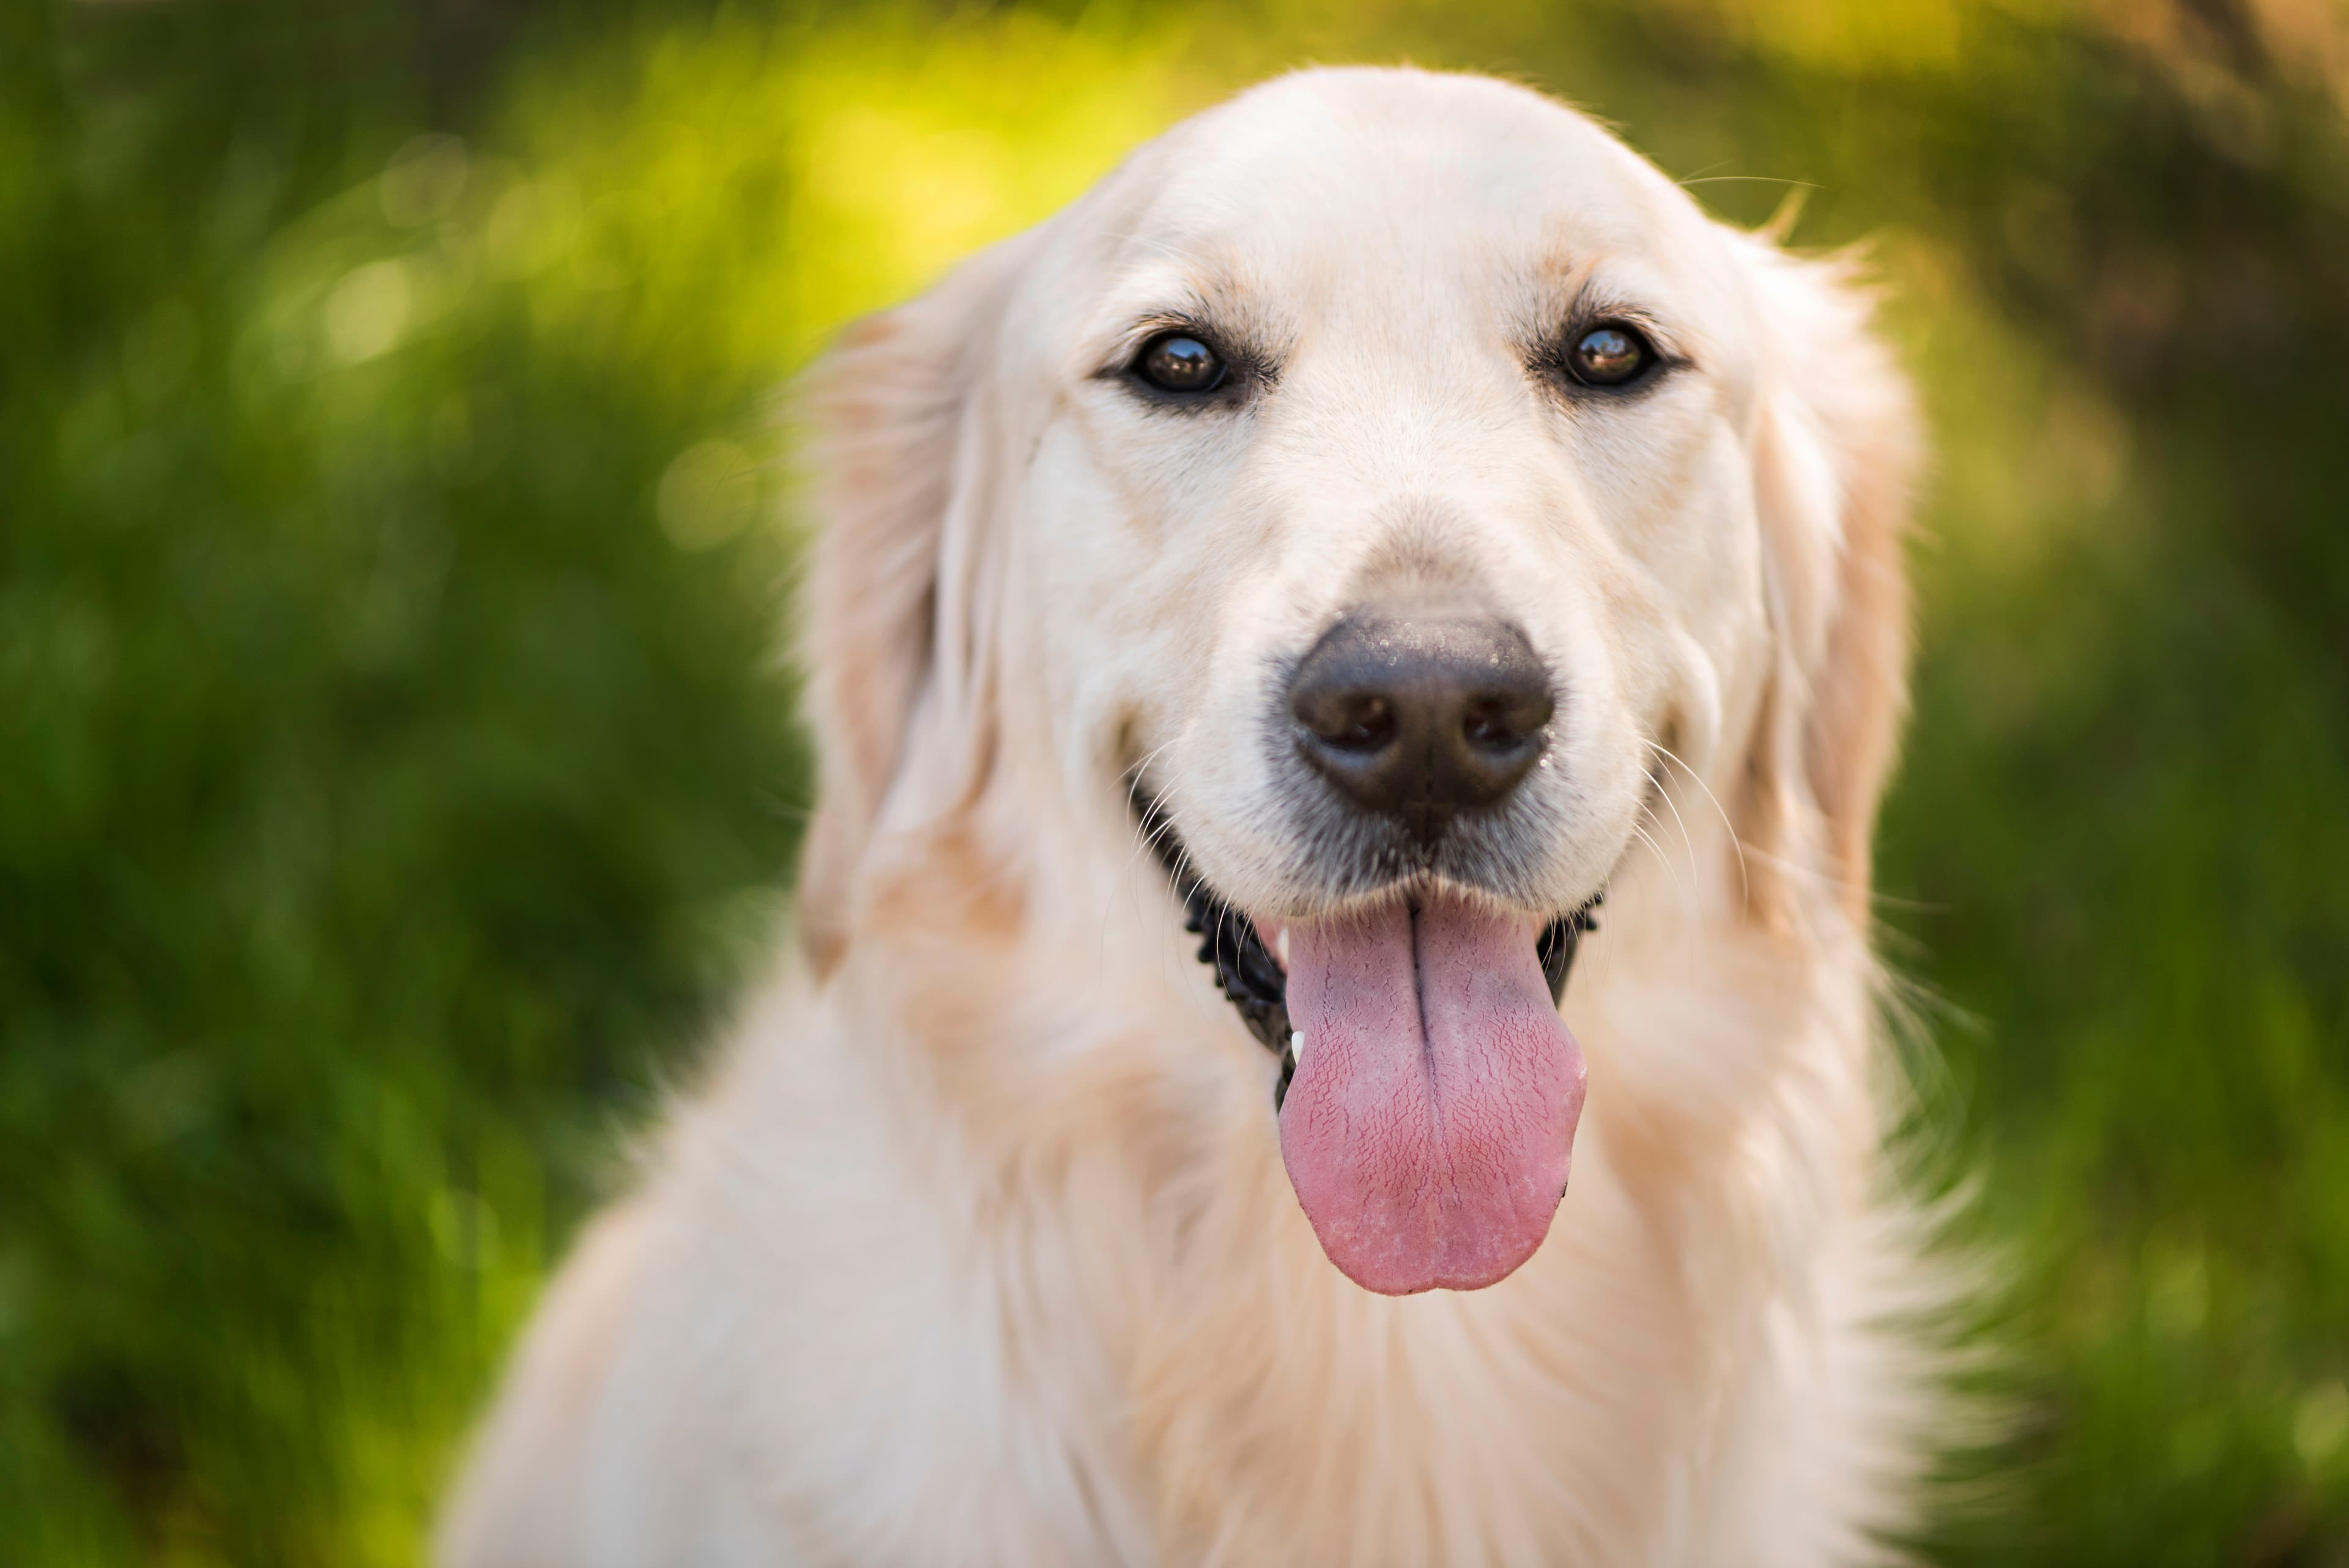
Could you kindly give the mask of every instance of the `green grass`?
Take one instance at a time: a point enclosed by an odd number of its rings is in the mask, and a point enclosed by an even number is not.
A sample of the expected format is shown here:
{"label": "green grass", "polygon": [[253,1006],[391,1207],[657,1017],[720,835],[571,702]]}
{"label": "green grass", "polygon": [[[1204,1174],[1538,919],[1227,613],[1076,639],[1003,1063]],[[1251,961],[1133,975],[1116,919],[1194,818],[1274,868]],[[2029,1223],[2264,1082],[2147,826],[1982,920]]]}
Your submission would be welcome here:
{"label": "green grass", "polygon": [[31,1563],[343,1563],[410,1561],[460,1435],[551,1262],[776,920],[807,781],[777,623],[795,548],[772,392],[838,323],[1074,194],[1134,141],[1245,80],[1306,58],[1409,58],[1517,73],[1604,113],[1721,213],[1757,223],[1801,181],[1801,244],[1868,238],[1943,453],[1914,559],[1924,603],[1916,723],[1880,842],[1889,940],[1929,1000],[1928,1136],[1980,1189],[1965,1229],[2011,1263],[1994,1328],[2016,1421],[1928,1544],[1945,1563],[2349,1564],[2349,564],[2338,368],[2349,360],[2349,136],[2287,8],[2261,33],[2217,8],[2134,8],[2127,36],[2073,9],[1885,3],[1157,8],[471,7],[180,0],[152,8],[28,5],[0,20],[0,1517]]}

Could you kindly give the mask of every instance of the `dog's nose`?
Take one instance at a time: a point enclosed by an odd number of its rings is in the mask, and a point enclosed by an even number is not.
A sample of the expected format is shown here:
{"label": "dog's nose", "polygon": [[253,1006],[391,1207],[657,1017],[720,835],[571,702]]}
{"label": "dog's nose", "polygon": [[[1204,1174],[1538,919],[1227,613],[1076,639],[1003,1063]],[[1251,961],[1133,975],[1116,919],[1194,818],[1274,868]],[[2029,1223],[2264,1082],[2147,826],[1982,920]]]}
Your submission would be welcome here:
{"label": "dog's nose", "polygon": [[1364,610],[1345,616],[1316,644],[1297,670],[1289,693],[1300,754],[1340,792],[1369,810],[1397,819],[1417,838],[1432,844],[1456,814],[1496,803],[1516,786],[1538,758],[1554,706],[1547,676],[1521,629],[1475,613]]}

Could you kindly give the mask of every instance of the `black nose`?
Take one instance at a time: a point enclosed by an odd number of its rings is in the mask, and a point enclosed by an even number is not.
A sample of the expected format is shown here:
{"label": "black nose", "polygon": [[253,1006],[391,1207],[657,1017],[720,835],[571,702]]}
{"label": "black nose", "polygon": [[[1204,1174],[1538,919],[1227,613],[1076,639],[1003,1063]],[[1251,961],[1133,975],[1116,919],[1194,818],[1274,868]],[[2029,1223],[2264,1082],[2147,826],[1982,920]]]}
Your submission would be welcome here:
{"label": "black nose", "polygon": [[1523,633],[1512,625],[1467,612],[1362,611],[1346,616],[1321,639],[1299,666],[1289,692],[1299,753],[1340,791],[1368,810],[1397,819],[1418,839],[1432,843],[1457,814],[1500,801],[1534,764],[1545,745],[1543,731],[1555,710],[1547,676]]}

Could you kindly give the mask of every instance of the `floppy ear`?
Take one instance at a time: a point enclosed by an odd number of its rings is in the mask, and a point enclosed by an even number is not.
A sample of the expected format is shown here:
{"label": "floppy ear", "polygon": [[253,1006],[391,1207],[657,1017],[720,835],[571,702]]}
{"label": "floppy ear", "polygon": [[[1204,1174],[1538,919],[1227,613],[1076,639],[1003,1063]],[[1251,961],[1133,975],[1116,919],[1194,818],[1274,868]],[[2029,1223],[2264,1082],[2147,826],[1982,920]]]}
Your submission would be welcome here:
{"label": "floppy ear", "polygon": [[926,782],[951,794],[983,769],[993,712],[974,599],[986,571],[980,526],[995,476],[976,393],[988,366],[1010,284],[1029,244],[1021,235],[971,258],[921,298],[854,325],[811,375],[807,399],[814,504],[820,524],[801,607],[807,706],[819,750],[818,801],[802,846],[798,911],[801,938],[819,975],[834,965],[846,941],[859,869],[893,784],[903,771],[917,712],[936,715],[938,752],[924,759]]}
{"label": "floppy ear", "polygon": [[[1779,656],[1749,761],[1747,838],[1771,852],[1780,867],[1806,867],[1828,877],[1847,914],[1864,920],[1871,886],[1871,832],[1906,710],[1909,622],[1903,552],[1911,486],[1922,447],[1909,385],[1870,327],[1871,302],[1847,257],[1816,262],[1790,256],[1750,240],[1764,333],[1773,340],[1755,433],[1755,484]],[[1789,915],[1782,883],[1765,919]]]}

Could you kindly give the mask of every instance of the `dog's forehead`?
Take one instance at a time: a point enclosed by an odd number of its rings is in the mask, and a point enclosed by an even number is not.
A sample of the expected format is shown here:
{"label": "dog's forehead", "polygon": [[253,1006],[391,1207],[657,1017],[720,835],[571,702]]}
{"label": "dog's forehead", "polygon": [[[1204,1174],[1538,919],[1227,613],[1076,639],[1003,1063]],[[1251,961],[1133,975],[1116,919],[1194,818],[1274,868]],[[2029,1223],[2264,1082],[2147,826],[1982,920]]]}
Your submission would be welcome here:
{"label": "dog's forehead", "polygon": [[1113,199],[1098,209],[1115,261],[1101,327],[1171,293],[1236,294],[1268,307],[1309,297],[1329,307],[1414,300],[1432,310],[1464,298],[1512,314],[1546,311],[1559,293],[1602,268],[1632,294],[1686,294],[1717,246],[1689,242],[1708,227],[1687,194],[1583,115],[1529,90],[1489,78],[1402,70],[1349,68],[1305,72],[1271,82],[1184,123],[1120,172]]}

